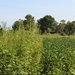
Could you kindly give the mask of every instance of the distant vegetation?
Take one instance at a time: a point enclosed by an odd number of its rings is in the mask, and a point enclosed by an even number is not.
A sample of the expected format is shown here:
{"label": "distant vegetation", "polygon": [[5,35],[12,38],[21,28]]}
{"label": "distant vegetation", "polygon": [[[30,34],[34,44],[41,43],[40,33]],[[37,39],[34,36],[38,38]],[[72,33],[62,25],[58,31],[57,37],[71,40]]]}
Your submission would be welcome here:
{"label": "distant vegetation", "polygon": [[[34,17],[35,16],[33,16],[30,14],[29,14],[25,16],[25,20],[20,19],[14,22],[13,26],[12,24],[12,29],[15,30],[19,30],[20,28],[24,28],[25,31],[38,31],[40,35],[41,34],[45,34],[49,33],[51,34],[55,34],[64,35],[62,36],[67,35],[74,35],[75,33],[75,21],[70,21],[66,22],[66,20],[62,20],[59,22],[56,21],[55,18],[50,15],[47,15],[41,18],[36,21]],[[2,28],[0,24],[0,28],[1,30],[6,28],[6,22],[2,22]]]}
{"label": "distant vegetation", "polygon": [[[75,75],[75,34],[74,36],[75,30],[75,21],[69,22],[65,22],[65,20],[61,20],[61,22],[60,23],[56,22],[54,18],[53,17],[48,15],[41,18],[36,22],[33,16],[31,15],[26,15],[25,20],[21,20],[21,19],[15,22],[14,23],[11,30],[6,30],[4,25],[4,27],[5,28],[0,27],[0,75]],[[5,23],[3,23],[4,24],[5,26]]]}
{"label": "distant vegetation", "polygon": [[36,28],[38,29],[40,34],[48,34],[46,33],[54,34],[57,33],[55,34],[66,35],[73,35],[75,32],[75,21],[69,22],[71,21],[66,22],[65,20],[62,20],[59,22],[56,21],[55,18],[50,15],[47,15],[42,18],[40,18],[39,21],[38,19],[36,23],[35,20],[33,16],[29,14],[25,16],[25,20],[21,20],[21,19],[15,22],[12,27],[14,31],[15,30],[19,30],[17,29],[24,27],[25,30],[30,31],[28,30],[32,31],[37,29]]}

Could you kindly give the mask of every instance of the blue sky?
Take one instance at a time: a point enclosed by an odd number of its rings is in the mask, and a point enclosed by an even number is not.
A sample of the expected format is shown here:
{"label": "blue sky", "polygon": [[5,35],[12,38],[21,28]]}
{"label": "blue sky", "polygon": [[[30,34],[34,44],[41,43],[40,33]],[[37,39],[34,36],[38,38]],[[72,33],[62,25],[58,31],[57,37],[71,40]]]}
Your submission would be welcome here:
{"label": "blue sky", "polygon": [[22,19],[24,19],[25,15],[30,14],[31,14],[36,18],[34,19],[38,19],[46,15],[53,15],[51,16],[55,17],[56,20],[59,21],[62,19],[64,19],[68,21],[69,20],[75,20],[75,0],[0,0],[0,22],[3,21],[7,21],[7,25],[10,26],[14,23],[13,22],[21,18]]}

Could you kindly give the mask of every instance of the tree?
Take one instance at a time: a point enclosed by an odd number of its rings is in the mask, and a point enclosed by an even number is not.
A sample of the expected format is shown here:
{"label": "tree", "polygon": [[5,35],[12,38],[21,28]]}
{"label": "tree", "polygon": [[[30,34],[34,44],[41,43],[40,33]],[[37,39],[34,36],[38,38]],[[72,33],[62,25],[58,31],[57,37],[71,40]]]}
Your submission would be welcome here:
{"label": "tree", "polygon": [[42,18],[38,20],[39,28],[40,26],[41,33],[46,33],[44,32],[50,33],[51,32],[55,32],[56,28],[56,23],[55,19],[51,16],[49,15],[47,15]]}
{"label": "tree", "polygon": [[28,14],[28,16],[27,14],[23,23],[25,28],[25,30],[32,30],[34,28],[35,22],[34,17],[32,15]]}
{"label": "tree", "polygon": [[71,35],[74,34],[75,30],[75,22],[73,21],[71,22],[67,22],[67,24],[64,29],[64,31],[67,35]]}
{"label": "tree", "polygon": [[17,22],[16,20],[12,27],[14,31],[15,30],[20,30],[18,29],[23,27],[23,20],[19,19]]}
{"label": "tree", "polygon": [[56,32],[62,35],[66,34],[64,33],[64,29],[65,25],[66,25],[65,20],[61,20],[57,27],[56,28]]}
{"label": "tree", "polygon": [[61,20],[60,22],[61,24],[65,24],[66,21],[65,20]]}

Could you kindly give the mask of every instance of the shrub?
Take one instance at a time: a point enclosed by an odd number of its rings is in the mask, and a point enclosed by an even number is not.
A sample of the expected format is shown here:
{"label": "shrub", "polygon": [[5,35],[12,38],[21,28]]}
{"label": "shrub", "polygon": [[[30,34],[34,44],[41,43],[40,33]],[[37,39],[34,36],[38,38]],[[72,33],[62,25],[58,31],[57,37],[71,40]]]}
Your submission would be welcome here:
{"label": "shrub", "polygon": [[21,30],[15,32],[13,31],[7,31],[2,34],[4,35],[0,37],[1,38],[0,41],[0,75],[39,75],[40,73],[41,67],[40,58],[41,60],[41,56],[42,52],[41,54],[42,46],[42,40],[38,34],[31,33],[27,31]]}

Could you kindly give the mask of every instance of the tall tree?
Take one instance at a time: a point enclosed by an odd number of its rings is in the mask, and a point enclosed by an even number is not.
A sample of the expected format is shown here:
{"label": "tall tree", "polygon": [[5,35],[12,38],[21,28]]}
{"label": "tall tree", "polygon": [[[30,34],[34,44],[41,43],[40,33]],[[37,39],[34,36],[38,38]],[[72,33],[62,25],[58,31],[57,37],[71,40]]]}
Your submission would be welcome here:
{"label": "tall tree", "polygon": [[14,30],[20,30],[18,29],[23,27],[23,20],[19,19],[17,22],[16,20],[12,27]]}
{"label": "tall tree", "polygon": [[27,14],[23,23],[25,28],[25,30],[32,30],[33,27],[34,29],[35,22],[34,17],[32,15],[28,14],[28,16]]}
{"label": "tall tree", "polygon": [[56,29],[56,32],[60,34],[60,35],[64,35],[65,33],[64,32],[64,28],[66,25],[65,20],[61,20]]}
{"label": "tall tree", "polygon": [[74,34],[75,30],[75,22],[74,21],[72,22],[67,22],[67,24],[64,29],[64,31],[67,35],[71,35]]}
{"label": "tall tree", "polygon": [[49,15],[47,15],[42,18],[38,20],[38,22],[41,32],[43,33],[48,32],[46,33],[55,32],[56,28],[56,23],[55,19],[51,16]]}

